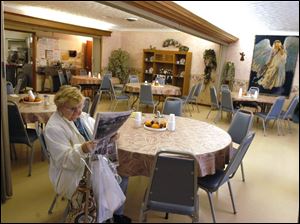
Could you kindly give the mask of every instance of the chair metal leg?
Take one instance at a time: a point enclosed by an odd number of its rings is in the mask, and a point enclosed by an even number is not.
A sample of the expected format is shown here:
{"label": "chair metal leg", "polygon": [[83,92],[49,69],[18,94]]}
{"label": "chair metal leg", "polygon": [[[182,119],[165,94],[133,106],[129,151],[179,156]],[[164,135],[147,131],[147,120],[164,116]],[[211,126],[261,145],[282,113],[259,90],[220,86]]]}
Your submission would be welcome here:
{"label": "chair metal leg", "polygon": [[214,123],[218,123],[216,122],[219,121],[222,116],[222,112],[223,111],[219,110],[216,116],[213,121]]}
{"label": "chair metal leg", "polygon": [[265,125],[266,127],[265,122],[263,119],[263,126],[264,136],[266,136],[265,131],[266,128]]}
{"label": "chair metal leg", "polygon": [[56,203],[57,199],[59,196],[60,195],[56,194],[52,203],[48,211],[48,214],[52,214],[52,212],[53,208]]}
{"label": "chair metal leg", "polygon": [[207,192],[210,205],[212,217],[213,218],[213,222],[216,223],[215,214],[214,207],[212,201],[212,196],[211,192],[207,191],[205,192]]}
{"label": "chair metal leg", "polygon": [[207,115],[206,119],[208,119],[209,116],[212,110],[211,108],[209,112]]}
{"label": "chair metal leg", "polygon": [[289,131],[290,135],[292,133],[290,121],[290,119],[287,119],[287,120]]}
{"label": "chair metal leg", "polygon": [[242,181],[245,182],[245,177],[244,173],[243,164],[241,160],[241,166],[240,164],[242,176]]}
{"label": "chair metal leg", "polygon": [[29,147],[31,148],[31,153],[29,159],[29,171],[28,176],[31,176],[32,164],[33,162],[34,150],[33,146]]}
{"label": "chair metal leg", "polygon": [[165,214],[165,219],[168,219],[169,215],[169,213],[167,211]]}
{"label": "chair metal leg", "polygon": [[193,213],[192,219],[192,223],[199,223],[199,197],[197,194],[195,197],[196,202],[194,206],[195,206],[194,215]]}
{"label": "chair metal leg", "polygon": [[229,179],[227,183],[228,183],[228,186],[230,194],[232,204],[233,208],[234,214],[236,214],[236,211],[233,197],[231,186]]}
{"label": "chair metal leg", "polygon": [[[282,135],[280,133],[280,126],[279,119],[278,120],[277,118],[276,123],[277,128],[278,136]],[[275,121],[274,120],[274,122],[275,122]]]}
{"label": "chair metal leg", "polygon": [[116,101],[114,106],[113,110],[114,112],[117,106],[118,102],[118,101]]}

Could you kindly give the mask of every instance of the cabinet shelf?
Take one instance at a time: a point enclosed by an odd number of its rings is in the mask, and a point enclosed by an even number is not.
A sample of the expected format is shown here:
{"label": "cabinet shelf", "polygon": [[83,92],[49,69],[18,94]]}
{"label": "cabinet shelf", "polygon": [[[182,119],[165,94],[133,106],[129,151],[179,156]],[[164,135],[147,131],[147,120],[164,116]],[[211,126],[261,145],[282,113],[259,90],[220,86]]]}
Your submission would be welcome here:
{"label": "cabinet shelf", "polygon": [[153,62],[157,63],[161,63],[170,64],[175,64],[173,62],[165,61],[160,61],[156,60]]}
{"label": "cabinet shelf", "polygon": [[[166,71],[170,74],[171,72],[173,78],[171,84],[180,87],[183,95],[188,95],[189,89],[190,78],[191,66],[192,53],[190,52],[166,51],[168,50],[155,50],[143,49],[143,75],[144,73],[143,81],[152,81],[154,75],[163,73],[161,72]],[[153,69],[153,73],[145,73],[151,68]],[[176,63],[184,60],[184,64],[180,63]],[[153,58],[153,62],[149,60],[150,57]],[[183,76],[179,76],[182,72]]]}

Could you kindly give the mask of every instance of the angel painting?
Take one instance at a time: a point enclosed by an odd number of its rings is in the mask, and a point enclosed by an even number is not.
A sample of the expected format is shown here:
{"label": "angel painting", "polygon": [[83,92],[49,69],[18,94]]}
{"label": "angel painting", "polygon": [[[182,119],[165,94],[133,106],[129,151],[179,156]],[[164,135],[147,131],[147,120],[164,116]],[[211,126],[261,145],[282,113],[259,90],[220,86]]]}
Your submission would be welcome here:
{"label": "angel painting", "polygon": [[291,36],[286,37],[280,36],[256,36],[256,43],[254,49],[251,71],[250,82],[250,86],[256,86],[260,88],[260,93],[267,93],[276,95],[280,95],[289,96],[291,90],[295,67],[298,54],[299,42],[299,38]]}

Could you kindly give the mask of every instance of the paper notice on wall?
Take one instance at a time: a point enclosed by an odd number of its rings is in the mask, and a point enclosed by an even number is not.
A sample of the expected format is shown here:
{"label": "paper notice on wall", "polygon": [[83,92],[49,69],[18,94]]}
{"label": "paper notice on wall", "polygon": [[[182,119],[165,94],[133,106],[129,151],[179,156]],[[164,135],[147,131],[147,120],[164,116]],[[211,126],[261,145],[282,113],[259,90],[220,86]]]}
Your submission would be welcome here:
{"label": "paper notice on wall", "polygon": [[60,54],[60,50],[53,50],[53,60],[56,61],[60,61],[61,59]]}
{"label": "paper notice on wall", "polygon": [[53,61],[53,51],[51,50],[47,50],[45,51],[46,53],[46,59],[49,61]]}

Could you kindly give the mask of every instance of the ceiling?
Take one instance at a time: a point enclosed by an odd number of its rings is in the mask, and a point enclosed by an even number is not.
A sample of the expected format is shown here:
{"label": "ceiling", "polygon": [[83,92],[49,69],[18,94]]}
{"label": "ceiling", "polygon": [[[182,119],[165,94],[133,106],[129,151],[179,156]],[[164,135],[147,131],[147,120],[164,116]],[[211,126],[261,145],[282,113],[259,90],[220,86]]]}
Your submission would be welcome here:
{"label": "ceiling", "polygon": [[[257,33],[284,32],[292,32],[299,36],[299,1],[246,1],[234,2],[228,1],[224,2],[208,1],[174,1],[176,3],[209,22],[229,33],[238,37],[241,32],[248,32],[252,31]],[[123,31],[152,30],[169,31],[173,29],[134,15],[93,1],[4,1],[5,11],[13,12],[35,17],[83,26],[99,29],[114,31],[118,30]],[[132,22],[127,21],[126,18],[135,17],[139,20]],[[48,9],[45,13],[44,9]],[[75,19],[73,16],[77,16]]]}

